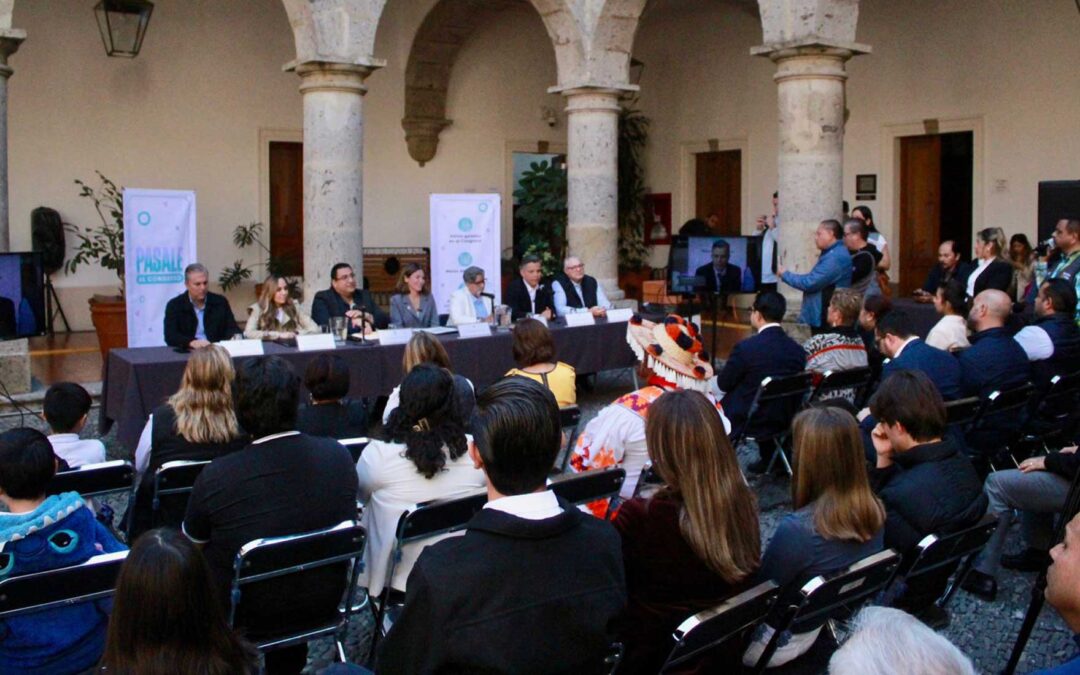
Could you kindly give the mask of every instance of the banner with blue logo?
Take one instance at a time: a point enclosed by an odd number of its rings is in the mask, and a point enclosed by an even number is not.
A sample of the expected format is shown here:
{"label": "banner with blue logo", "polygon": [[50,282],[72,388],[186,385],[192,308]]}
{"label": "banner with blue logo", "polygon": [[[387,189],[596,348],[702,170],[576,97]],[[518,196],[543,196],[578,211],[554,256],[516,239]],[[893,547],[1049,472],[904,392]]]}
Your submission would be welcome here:
{"label": "banner with blue logo", "polygon": [[462,274],[470,265],[484,269],[487,284],[483,292],[494,295],[496,304],[501,304],[500,222],[501,198],[499,194],[430,194],[431,257],[431,287],[440,314],[449,313],[450,294],[464,285]]}
{"label": "banner with blue logo", "polygon": [[194,191],[155,190],[126,188],[123,193],[125,260],[125,284],[128,347],[164,346],[164,313],[167,302],[184,290],[184,268],[196,260],[196,197]]}

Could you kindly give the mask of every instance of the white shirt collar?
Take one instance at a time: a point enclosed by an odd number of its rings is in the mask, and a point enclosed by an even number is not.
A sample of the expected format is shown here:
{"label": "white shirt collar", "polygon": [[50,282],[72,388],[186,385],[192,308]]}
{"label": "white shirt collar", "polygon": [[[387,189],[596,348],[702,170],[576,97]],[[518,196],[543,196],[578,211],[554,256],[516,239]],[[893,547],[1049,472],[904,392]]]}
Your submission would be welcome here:
{"label": "white shirt collar", "polygon": [[897,350],[892,358],[893,360],[898,359],[908,344],[910,344],[912,341],[920,339],[916,336],[912,336],[905,340]]}
{"label": "white shirt collar", "polygon": [[763,325],[758,331],[759,334],[765,330],[774,327],[783,329],[782,328],[781,324],[776,322],[770,322]]}
{"label": "white shirt collar", "polygon": [[252,445],[260,444],[281,438],[297,435],[301,435],[299,431],[293,430],[294,431],[289,431],[268,435],[252,441]]}
{"label": "white shirt collar", "polygon": [[80,440],[79,434],[73,433],[58,433],[56,434],[52,434],[47,437],[51,443],[60,442],[72,442]]}
{"label": "white shirt collar", "polygon": [[549,490],[520,495],[506,496],[486,503],[484,507],[500,511],[527,520],[543,520],[560,515],[563,511],[554,493]]}

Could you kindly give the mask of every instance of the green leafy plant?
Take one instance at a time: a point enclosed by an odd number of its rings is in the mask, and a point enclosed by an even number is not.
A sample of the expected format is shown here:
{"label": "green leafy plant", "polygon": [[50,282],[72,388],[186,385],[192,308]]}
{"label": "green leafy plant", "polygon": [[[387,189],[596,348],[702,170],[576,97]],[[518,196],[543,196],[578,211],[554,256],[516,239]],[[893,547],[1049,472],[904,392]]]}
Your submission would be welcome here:
{"label": "green leafy plant", "polygon": [[648,258],[649,252],[644,240],[644,230],[646,215],[645,201],[646,191],[643,153],[647,142],[650,119],[634,107],[636,99],[621,109],[619,118],[618,155],[618,198],[619,266],[625,269],[638,269],[644,266]]}
{"label": "green leafy plant", "polygon": [[124,295],[125,264],[124,259],[124,237],[122,187],[118,186],[99,171],[95,171],[101,184],[95,188],[78,179],[73,182],[80,188],[79,195],[92,201],[102,226],[81,228],[69,223],[65,223],[65,230],[74,235],[79,242],[75,248],[75,253],[65,264],[65,269],[68,274],[74,274],[80,265],[96,262],[106,269],[112,270],[118,276],[120,297]]}
{"label": "green leafy plant", "polygon": [[[267,256],[266,262],[257,264],[265,267],[266,274],[285,278],[291,295],[296,299],[300,294],[300,284],[298,279],[292,278],[284,273],[292,261],[292,257],[282,256],[276,257],[271,255],[270,248],[263,242],[264,225],[260,222],[253,222],[248,224],[237,226],[233,232],[233,242],[236,247],[242,249],[254,246],[262,250]],[[221,271],[218,280],[224,291],[228,291],[238,286],[243,282],[252,278],[253,272],[252,266],[246,265],[242,259],[238,259],[230,266]]]}
{"label": "green leafy plant", "polygon": [[567,249],[566,233],[567,223],[567,176],[565,168],[555,163],[545,160],[531,163],[529,169],[522,174],[519,187],[513,192],[517,203],[515,218],[521,220],[524,226],[520,234],[520,247],[523,252],[533,252],[546,251],[555,261],[562,260]]}
{"label": "green leafy plant", "polygon": [[523,253],[523,257],[526,255],[535,255],[540,258],[542,273],[544,278],[552,277],[562,271],[561,266],[561,258],[554,255],[550,250],[546,244],[534,244],[528,246]]}

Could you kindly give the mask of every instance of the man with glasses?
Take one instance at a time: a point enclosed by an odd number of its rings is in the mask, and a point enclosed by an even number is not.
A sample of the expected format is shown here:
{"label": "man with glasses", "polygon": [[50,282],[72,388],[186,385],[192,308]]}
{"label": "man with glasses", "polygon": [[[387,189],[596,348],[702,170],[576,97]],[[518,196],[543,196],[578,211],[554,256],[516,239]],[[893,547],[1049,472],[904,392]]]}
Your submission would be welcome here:
{"label": "man with glasses", "polygon": [[492,323],[494,316],[494,297],[483,292],[486,284],[485,270],[475,266],[470,266],[463,273],[463,286],[452,293],[450,299],[449,317],[447,325],[454,326],[479,322]]}
{"label": "man with glasses", "polygon": [[604,317],[611,304],[606,295],[603,288],[594,277],[586,275],[583,262],[577,256],[570,256],[564,262],[564,273],[557,276],[553,285],[554,295],[554,304],[557,315],[561,317],[573,312],[588,311],[597,317]]}
{"label": "man with glasses", "polygon": [[872,295],[881,295],[881,290],[876,272],[877,266],[881,259],[881,254],[868,240],[869,232],[865,222],[857,218],[851,218],[844,222],[844,232],[843,241],[845,246],[851,255],[852,271],[851,288],[864,297]]}
{"label": "man with glasses", "polygon": [[383,329],[389,325],[389,315],[376,305],[369,291],[357,287],[357,279],[352,267],[346,263],[336,263],[331,270],[331,288],[317,292],[311,304],[311,315],[314,322],[321,326],[328,325],[332,317],[346,317],[349,321],[349,333],[369,332],[373,329]]}

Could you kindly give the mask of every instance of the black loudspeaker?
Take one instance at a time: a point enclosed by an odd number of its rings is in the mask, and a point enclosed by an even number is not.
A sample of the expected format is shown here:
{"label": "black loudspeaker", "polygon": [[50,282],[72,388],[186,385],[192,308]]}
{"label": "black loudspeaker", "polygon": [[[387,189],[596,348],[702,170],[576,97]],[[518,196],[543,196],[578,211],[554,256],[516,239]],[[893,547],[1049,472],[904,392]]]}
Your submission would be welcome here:
{"label": "black loudspeaker", "polygon": [[1051,237],[1057,222],[1062,219],[1080,219],[1080,180],[1063,180],[1061,181],[1041,181],[1038,185],[1038,238],[1041,243]]}
{"label": "black loudspeaker", "polygon": [[54,209],[42,206],[34,209],[31,214],[32,244],[32,250],[43,254],[43,264],[47,274],[53,274],[64,266],[65,247],[65,239],[63,223],[59,213]]}

